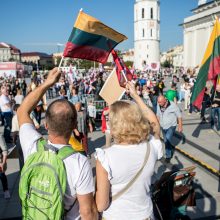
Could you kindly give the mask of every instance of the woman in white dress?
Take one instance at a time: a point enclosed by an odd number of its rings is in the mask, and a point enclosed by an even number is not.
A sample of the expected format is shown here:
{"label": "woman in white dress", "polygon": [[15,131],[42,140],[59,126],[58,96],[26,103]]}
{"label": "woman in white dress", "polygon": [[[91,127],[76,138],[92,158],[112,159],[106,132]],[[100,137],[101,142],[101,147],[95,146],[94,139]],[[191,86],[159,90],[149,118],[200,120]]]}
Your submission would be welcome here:
{"label": "woman in white dress", "polygon": [[184,110],[186,111],[189,107],[190,103],[191,91],[191,87],[189,83],[189,82],[188,78],[185,82],[184,89],[185,89],[184,98]]}
{"label": "woman in white dress", "polygon": [[156,161],[161,158],[163,154],[161,142],[159,138],[160,131],[160,127],[156,116],[150,108],[145,105],[142,99],[138,96],[134,86],[131,82],[128,82],[127,89],[131,96],[135,102],[127,101],[118,101],[111,105],[109,115],[111,136],[113,136],[115,144],[106,149],[96,149],[96,170],[97,180],[96,203],[99,212],[103,212],[103,219],[108,220],[116,220],[114,219],[126,220],[130,219],[134,220],[153,219],[153,208],[150,193],[151,178],[153,174]]}

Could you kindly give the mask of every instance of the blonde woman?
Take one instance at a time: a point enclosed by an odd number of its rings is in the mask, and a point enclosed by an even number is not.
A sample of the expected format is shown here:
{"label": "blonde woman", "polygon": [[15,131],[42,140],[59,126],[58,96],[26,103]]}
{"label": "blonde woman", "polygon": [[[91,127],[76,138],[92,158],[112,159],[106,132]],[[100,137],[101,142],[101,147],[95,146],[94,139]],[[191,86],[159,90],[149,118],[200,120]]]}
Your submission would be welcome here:
{"label": "blonde woman", "polygon": [[159,124],[155,115],[151,109],[145,105],[141,98],[138,96],[133,84],[129,82],[127,88],[131,96],[135,102],[125,101],[118,101],[111,105],[110,108],[109,118],[111,135],[113,136],[115,144],[106,149],[96,149],[96,170],[97,180],[96,203],[99,212],[103,212],[103,219],[108,220],[116,219],[125,220],[129,219],[140,220],[153,218],[153,207],[150,195],[150,191],[151,179],[156,161],[162,157],[162,145],[159,138],[160,128]]}

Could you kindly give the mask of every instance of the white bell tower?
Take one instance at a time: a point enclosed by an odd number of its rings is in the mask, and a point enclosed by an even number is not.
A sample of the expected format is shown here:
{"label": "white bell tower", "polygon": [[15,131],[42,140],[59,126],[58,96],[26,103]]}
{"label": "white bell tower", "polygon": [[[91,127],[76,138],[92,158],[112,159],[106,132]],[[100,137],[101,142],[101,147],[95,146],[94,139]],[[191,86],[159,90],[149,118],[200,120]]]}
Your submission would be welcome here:
{"label": "white bell tower", "polygon": [[136,0],[134,7],[134,65],[136,69],[142,70],[146,63],[148,66],[152,63],[160,61],[160,0]]}

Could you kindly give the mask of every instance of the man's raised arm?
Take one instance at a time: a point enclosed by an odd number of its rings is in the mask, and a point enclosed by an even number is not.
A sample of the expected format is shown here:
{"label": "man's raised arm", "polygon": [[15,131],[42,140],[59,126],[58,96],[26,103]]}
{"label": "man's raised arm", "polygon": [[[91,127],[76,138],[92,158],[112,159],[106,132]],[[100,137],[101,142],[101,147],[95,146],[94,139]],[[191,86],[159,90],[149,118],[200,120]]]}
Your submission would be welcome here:
{"label": "man's raised arm", "polygon": [[54,68],[54,69],[50,71],[47,78],[44,83],[39,86],[33,91],[27,95],[27,96],[22,103],[17,112],[19,125],[20,126],[25,123],[33,123],[31,117],[30,119],[30,114],[33,109],[35,108],[39,101],[40,101],[47,90],[48,89],[58,81],[61,74],[61,72],[57,69],[59,68]]}

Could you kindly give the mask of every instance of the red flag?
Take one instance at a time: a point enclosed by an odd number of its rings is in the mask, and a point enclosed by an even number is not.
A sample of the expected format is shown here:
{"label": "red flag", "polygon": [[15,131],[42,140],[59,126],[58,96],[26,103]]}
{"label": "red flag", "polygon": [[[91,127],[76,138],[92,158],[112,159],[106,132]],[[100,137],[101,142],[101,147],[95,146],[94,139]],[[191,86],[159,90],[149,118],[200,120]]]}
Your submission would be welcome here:
{"label": "red flag", "polygon": [[130,71],[128,67],[124,64],[123,60],[119,58],[115,50],[113,50],[111,51],[116,67],[116,71],[120,86],[125,87],[126,80],[127,81],[131,81],[133,77],[133,75]]}

